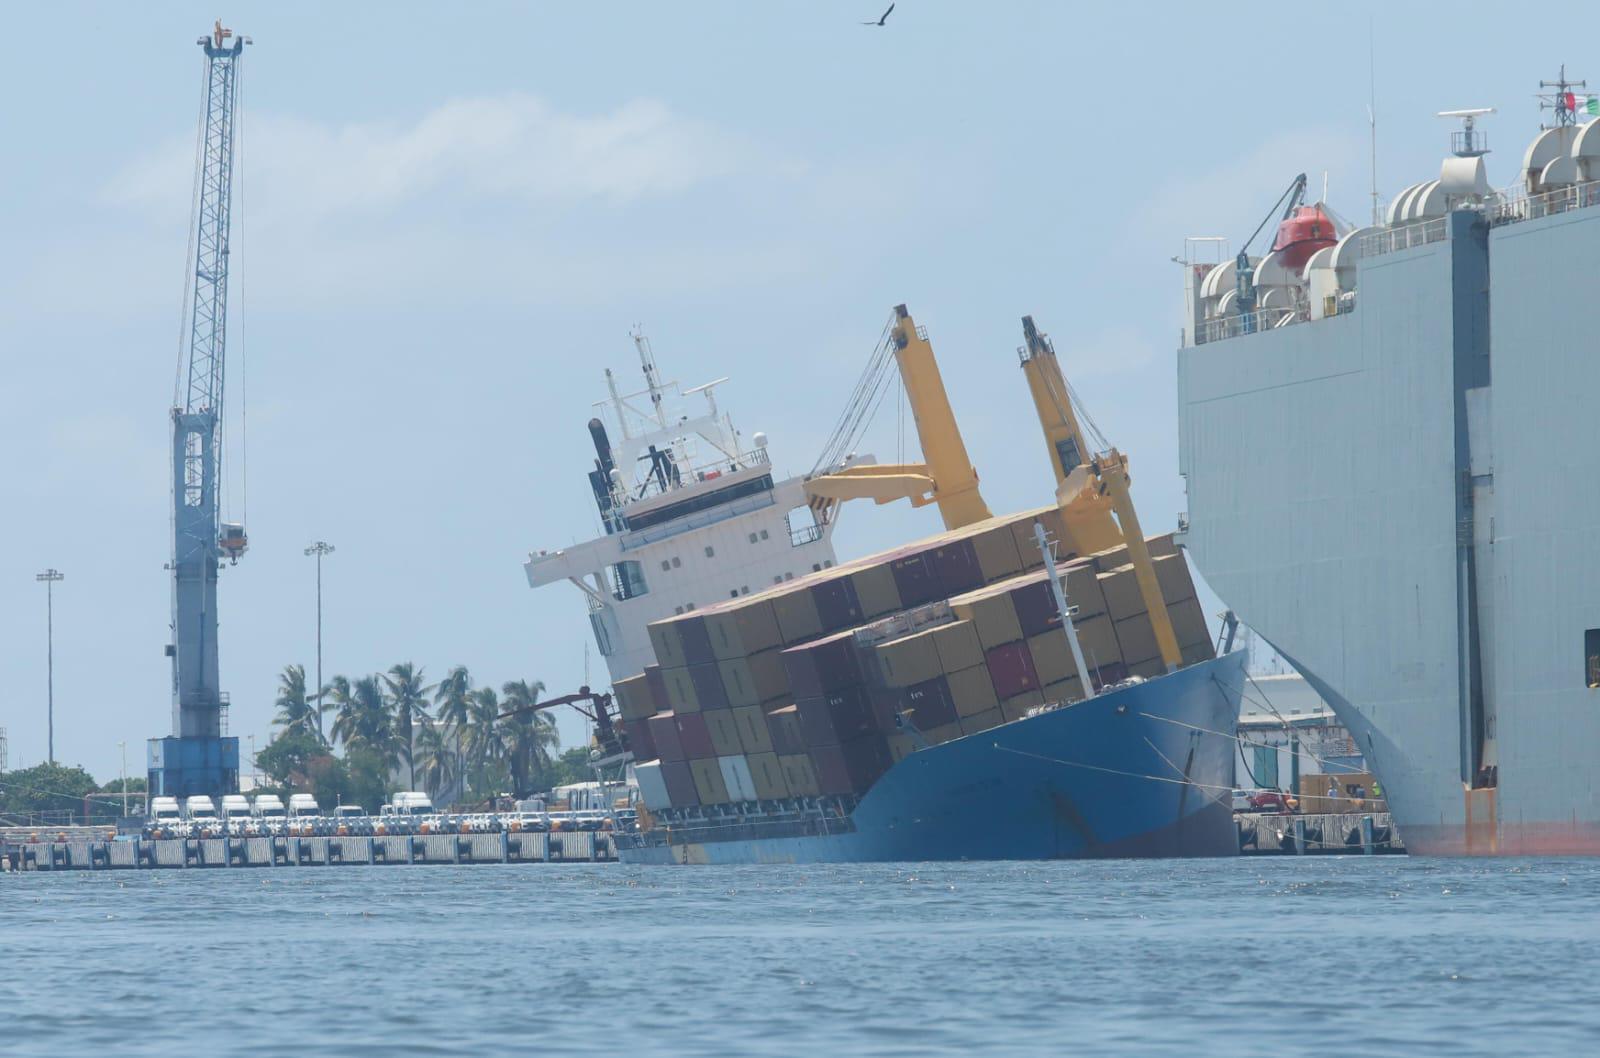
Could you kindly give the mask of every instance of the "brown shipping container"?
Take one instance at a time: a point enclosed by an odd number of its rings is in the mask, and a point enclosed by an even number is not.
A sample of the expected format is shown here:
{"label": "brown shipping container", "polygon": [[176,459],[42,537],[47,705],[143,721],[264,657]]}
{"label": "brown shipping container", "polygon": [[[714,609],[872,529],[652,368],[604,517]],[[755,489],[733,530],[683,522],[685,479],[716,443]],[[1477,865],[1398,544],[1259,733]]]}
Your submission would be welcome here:
{"label": "brown shipping container", "polygon": [[642,673],[613,683],[613,690],[620,714],[624,720],[644,719],[652,715],[667,703],[655,703],[645,674]]}
{"label": "brown shipping container", "polygon": [[1138,585],[1134,569],[1130,564],[1099,575],[1098,580],[1107,605],[1107,611],[1115,622],[1147,611],[1145,603]]}
{"label": "brown shipping container", "polygon": [[[924,731],[957,721],[958,717],[946,676],[941,676],[900,691],[902,709],[909,711],[913,723],[920,730]],[[885,726],[880,722],[880,728],[887,732],[897,730],[893,725]]]}
{"label": "brown shipping container", "polygon": [[842,632],[805,644],[784,649],[782,656],[789,687],[797,698],[814,696],[863,683],[852,632]]}
{"label": "brown shipping container", "polygon": [[661,760],[661,773],[672,803],[676,807],[692,807],[699,804],[698,794],[690,766],[686,761],[671,761]]}
{"label": "brown shipping container", "polygon": [[941,598],[938,578],[930,567],[925,555],[920,552],[890,561],[890,567],[903,608],[914,608]]}
{"label": "brown shipping container", "polygon": [[934,678],[941,674],[940,660],[931,629],[902,638],[877,644],[873,649],[878,682],[887,687],[902,688]]}
{"label": "brown shipping container", "polygon": [[812,594],[803,582],[796,586],[791,584],[782,592],[772,597],[772,606],[783,644],[792,645],[816,638],[822,631],[821,623]]}
{"label": "brown shipping container", "polygon": [[740,741],[744,752],[750,755],[772,752],[774,748],[765,713],[759,705],[737,708],[733,711]]}
{"label": "brown shipping container", "polygon": [[1114,625],[1109,616],[1101,615],[1082,622],[1075,622],[1074,626],[1087,664],[1092,668],[1101,665],[1116,663],[1121,661],[1120,647],[1116,638]]}
{"label": "brown shipping container", "polygon": [[758,798],[762,800],[772,800],[785,798],[791,795],[776,753],[770,752],[753,753],[748,756],[748,764]]}
{"label": "brown shipping container", "polygon": [[1009,594],[1001,587],[991,587],[951,600],[951,608],[958,617],[972,622],[985,650],[1022,639],[1021,629]]}
{"label": "brown shipping container", "polygon": [[718,661],[717,666],[726,699],[732,707],[741,707],[759,704],[760,699],[748,661],[745,657]]}
{"label": "brown shipping container", "polygon": [[814,750],[817,745],[837,744],[871,732],[875,726],[870,698],[864,688],[856,687],[822,696],[801,698],[797,702],[801,725],[808,748]]}
{"label": "brown shipping container", "polygon": [[676,716],[671,712],[661,712],[650,718],[646,722],[659,759],[665,762],[672,761],[683,761],[686,757],[676,723]]}
{"label": "brown shipping container", "polygon": [[1127,677],[1128,671],[1126,665],[1120,662],[1106,663],[1091,669],[1091,683],[1098,690],[1106,686],[1116,684]]}
{"label": "brown shipping container", "polygon": [[886,563],[878,563],[851,571],[849,575],[865,621],[887,614],[899,611],[903,608],[891,567]]}
{"label": "brown shipping container", "polygon": [[661,666],[671,668],[681,668],[687,664],[681,645],[675,618],[651,623],[647,627],[647,633],[650,639],[655,659]]}
{"label": "brown shipping container", "polygon": [[781,755],[790,755],[804,753],[806,744],[805,734],[799,718],[798,705],[788,704],[775,709],[766,709],[768,729],[772,737],[775,750]]}
{"label": "brown shipping container", "polygon": [[963,736],[963,732],[959,723],[953,723],[930,730],[925,730],[921,733],[930,745],[939,745]]}
{"label": "brown shipping container", "polygon": [[1009,578],[1021,572],[1023,567],[1017,550],[1017,546],[1010,524],[1004,523],[992,526],[974,535],[971,540],[983,579],[986,584]]}
{"label": "brown shipping container", "polygon": [[671,705],[668,699],[664,671],[659,664],[646,665],[643,674],[650,692],[651,700],[656,704],[658,712],[668,709]]}
{"label": "brown shipping container", "polygon": [[693,677],[687,668],[680,667],[663,668],[663,676],[667,690],[667,703],[673,712],[680,713],[698,712],[701,707],[695,688]]}
{"label": "brown shipping container", "polygon": [[691,760],[689,765],[700,804],[720,804],[729,802],[729,797],[719,760],[713,758]]}
{"label": "brown shipping container", "polygon": [[1169,606],[1169,616],[1173,624],[1175,637],[1182,648],[1204,643],[1209,647],[1212,641],[1202,608],[1197,598],[1189,598]]}
{"label": "brown shipping container", "polygon": [[[1099,552],[1091,556],[1100,572],[1108,572],[1131,562],[1127,547],[1123,544],[1116,547]],[[1153,559],[1178,554],[1178,549],[1170,533],[1160,536],[1146,538],[1146,549]]]}
{"label": "brown shipping container", "polygon": [[1030,637],[1028,647],[1039,684],[1043,686],[1077,676],[1076,667],[1065,632],[1059,628]]}
{"label": "brown shipping container", "polygon": [[730,709],[705,710],[701,715],[706,724],[715,754],[720,757],[743,754],[743,746],[739,734],[735,716]]}
{"label": "brown shipping container", "polygon": [[1021,631],[1024,637],[1030,637],[1050,629],[1060,627],[1060,613],[1049,585],[1047,575],[1042,574],[1022,581],[1011,588],[1010,593]]}
{"label": "brown shipping container", "polygon": [[[1051,540],[1059,542],[1064,539],[1064,528],[1059,509],[1054,506],[1020,514],[1010,522],[1010,526],[1023,570],[1039,569],[1043,564],[1043,558],[1036,540],[1034,526],[1035,522],[1042,522]],[[1058,561],[1068,558],[1067,554],[1057,554]]]}
{"label": "brown shipping container", "polygon": [[950,624],[939,626],[933,630],[932,635],[938,654],[940,667],[943,672],[951,673],[984,663],[983,648],[974,625],[969,621],[957,621]]}
{"label": "brown shipping container", "polygon": [[764,598],[750,598],[742,601],[738,606],[707,613],[704,618],[713,653],[720,660],[744,657],[780,645],[781,636],[771,600]]}
{"label": "brown shipping container", "polygon": [[960,722],[960,727],[963,734],[968,735],[976,734],[993,728],[1005,722],[1005,716],[1000,708],[993,708],[977,715],[963,718]]}
{"label": "brown shipping container", "polygon": [[814,766],[808,754],[801,753],[778,756],[784,779],[792,797],[818,796],[819,792]]}
{"label": "brown shipping container", "polygon": [[648,719],[623,720],[623,728],[629,748],[635,760],[642,761],[657,759],[659,755],[650,731]]}
{"label": "brown shipping container", "polygon": [[959,539],[943,543],[926,553],[926,564],[932,572],[939,587],[939,595],[943,597],[960,594],[978,588],[984,584],[984,577],[972,542],[968,539]]}
{"label": "brown shipping container", "polygon": [[1153,565],[1164,601],[1170,607],[1177,603],[1195,596],[1194,584],[1184,557],[1181,553],[1153,558]]}
{"label": "brown shipping container", "polygon": [[1040,684],[1026,643],[1013,643],[990,649],[986,654],[987,665],[996,693],[1002,700],[1038,688]]}
{"label": "brown shipping container", "polygon": [[1130,667],[1160,656],[1159,646],[1148,614],[1140,614],[1114,623],[1115,631],[1122,658]]}
{"label": "brown shipping container", "polygon": [[700,713],[677,715],[675,719],[678,737],[685,757],[690,760],[716,757],[715,751],[704,716]]}
{"label": "brown shipping container", "polygon": [[816,771],[818,790],[825,795],[857,795],[865,792],[893,763],[886,740],[883,735],[867,735],[836,745],[813,747],[811,752]]}
{"label": "brown shipping container", "polygon": [[1025,718],[1030,710],[1034,709],[1044,704],[1044,698],[1041,692],[1033,691],[1025,694],[1011,697],[1002,702],[1001,709],[1005,721],[1010,722]]}
{"label": "brown shipping container", "polygon": [[996,707],[999,703],[987,665],[978,665],[946,676],[951,698],[959,716],[975,715]]}
{"label": "brown shipping container", "polygon": [[1076,676],[1067,679],[1048,684],[1042,689],[1042,696],[1045,702],[1064,704],[1079,701],[1084,699],[1083,684]]}
{"label": "brown shipping container", "polygon": [[1212,659],[1216,656],[1214,645],[1208,641],[1190,645],[1181,649],[1182,664],[1186,666]]}
{"label": "brown shipping container", "polygon": [[1153,679],[1165,674],[1166,670],[1165,662],[1159,657],[1128,666],[1130,675],[1137,676],[1147,679]]}
{"label": "brown shipping container", "polygon": [[757,694],[758,701],[764,703],[788,694],[790,689],[782,655],[782,648],[767,650],[751,655],[746,659]]}
{"label": "brown shipping container", "polygon": [[702,709],[728,708],[731,704],[727,696],[718,667],[714,662],[710,664],[698,664],[690,666],[688,671],[694,688],[695,697]]}
{"label": "brown shipping container", "polygon": [[814,583],[810,590],[815,604],[822,630],[828,633],[858,626],[863,620],[863,612],[850,577],[845,573]]}

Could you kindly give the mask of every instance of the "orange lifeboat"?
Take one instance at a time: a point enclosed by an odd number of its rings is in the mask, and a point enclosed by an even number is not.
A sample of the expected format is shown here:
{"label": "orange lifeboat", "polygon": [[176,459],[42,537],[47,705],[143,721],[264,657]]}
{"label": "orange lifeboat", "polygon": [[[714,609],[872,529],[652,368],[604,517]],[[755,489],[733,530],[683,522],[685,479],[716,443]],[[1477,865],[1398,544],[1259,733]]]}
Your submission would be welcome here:
{"label": "orange lifeboat", "polygon": [[1334,223],[1320,204],[1298,207],[1280,223],[1272,248],[1272,252],[1282,252],[1284,264],[1294,273],[1300,272],[1308,261],[1318,250],[1336,245],[1338,238]]}

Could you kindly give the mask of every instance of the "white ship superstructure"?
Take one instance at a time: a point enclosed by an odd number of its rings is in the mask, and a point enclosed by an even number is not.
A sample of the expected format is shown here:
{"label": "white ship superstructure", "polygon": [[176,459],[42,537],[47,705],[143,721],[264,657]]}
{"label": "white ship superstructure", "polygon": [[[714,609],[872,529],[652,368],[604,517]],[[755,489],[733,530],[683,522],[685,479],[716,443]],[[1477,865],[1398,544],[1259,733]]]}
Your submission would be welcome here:
{"label": "white ship superstructure", "polygon": [[606,534],[569,547],[531,553],[524,569],[532,588],[565,580],[577,586],[586,598],[595,640],[614,682],[636,674],[654,660],[646,628],[649,623],[754,592],[834,565],[831,516],[818,517],[808,504],[803,475],[775,480],[765,434],[755,431],[747,442],[716,402],[716,390],[727,377],[687,389],[660,379],[648,339],[634,335],[647,386],[638,392],[621,393],[609,368],[606,372],[609,395],[588,425],[597,452],[590,483]]}
{"label": "white ship superstructure", "polygon": [[1600,274],[1600,121],[1584,121],[1573,84],[1562,78],[1548,97],[1556,121],[1533,136],[1510,188],[1494,189],[1487,177],[1481,108],[1441,114],[1464,124],[1438,175],[1397,194],[1383,223],[1350,232],[1291,269],[1277,252],[1190,271],[1188,338],[1178,357],[1180,466],[1188,488],[1188,551],[1219,596],[1306,676],[1347,727],[1382,785],[1403,839],[1412,852],[1452,854],[1600,853],[1600,486],[1600,349],[1594,322],[1594,277]]}

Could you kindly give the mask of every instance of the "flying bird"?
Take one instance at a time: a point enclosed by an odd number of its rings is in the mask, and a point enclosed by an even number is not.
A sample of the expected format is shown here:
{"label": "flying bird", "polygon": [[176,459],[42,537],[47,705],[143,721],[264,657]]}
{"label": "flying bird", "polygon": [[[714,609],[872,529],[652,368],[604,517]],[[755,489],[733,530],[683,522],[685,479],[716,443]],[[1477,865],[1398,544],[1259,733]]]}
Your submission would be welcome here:
{"label": "flying bird", "polygon": [[891,3],[888,8],[879,19],[874,22],[871,21],[859,23],[865,26],[877,26],[881,27],[885,25],[886,20],[895,8],[895,3]]}

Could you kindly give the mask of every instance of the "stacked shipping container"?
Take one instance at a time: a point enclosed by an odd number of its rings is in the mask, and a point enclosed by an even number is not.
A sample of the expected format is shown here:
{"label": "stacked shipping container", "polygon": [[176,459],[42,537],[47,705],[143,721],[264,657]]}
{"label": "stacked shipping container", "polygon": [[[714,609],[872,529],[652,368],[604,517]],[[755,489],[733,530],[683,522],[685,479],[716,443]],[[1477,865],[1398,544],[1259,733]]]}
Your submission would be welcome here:
{"label": "stacked shipping container", "polygon": [[[783,584],[771,590],[650,625],[657,665],[614,685],[644,801],[649,809],[826,795],[861,795],[890,767],[923,743],[937,744],[1020,718],[1045,703],[1067,703],[1085,696],[1032,534],[1035,521],[1060,540],[1059,511],[1049,508],[988,521]],[[1099,554],[1060,556],[1068,601],[1078,608],[1074,621],[1094,686],[1165,671],[1125,547]],[[1187,567],[1167,536],[1148,541],[1186,664],[1212,656],[1210,640]]]}

